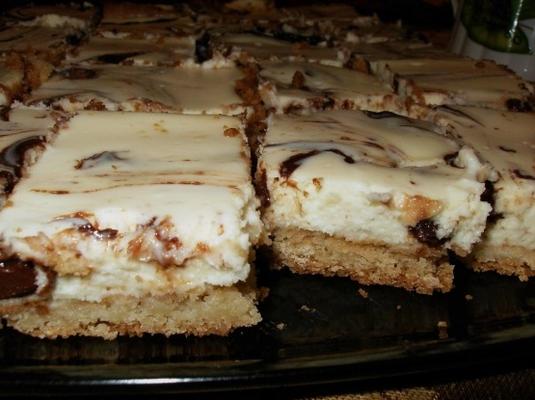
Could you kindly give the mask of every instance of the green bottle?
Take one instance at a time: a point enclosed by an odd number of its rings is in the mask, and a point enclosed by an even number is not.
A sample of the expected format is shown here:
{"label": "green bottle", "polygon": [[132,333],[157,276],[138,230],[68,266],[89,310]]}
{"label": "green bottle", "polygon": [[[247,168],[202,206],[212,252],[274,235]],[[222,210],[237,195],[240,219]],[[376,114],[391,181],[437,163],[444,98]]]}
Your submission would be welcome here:
{"label": "green bottle", "polygon": [[452,51],[475,58],[489,58],[506,65],[528,79],[535,79],[535,65],[530,65],[534,62],[535,40],[535,0],[464,0],[459,8],[454,1],[454,8],[457,8],[457,21],[452,43]]}

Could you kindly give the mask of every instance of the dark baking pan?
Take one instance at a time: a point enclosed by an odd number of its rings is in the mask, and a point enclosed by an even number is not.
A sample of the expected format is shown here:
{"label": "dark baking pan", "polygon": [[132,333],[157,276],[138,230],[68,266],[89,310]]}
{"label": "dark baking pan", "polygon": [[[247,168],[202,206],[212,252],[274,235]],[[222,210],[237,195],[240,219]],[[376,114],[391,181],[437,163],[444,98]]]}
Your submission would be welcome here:
{"label": "dark baking pan", "polygon": [[260,278],[262,285],[270,288],[270,296],[260,305],[264,320],[258,327],[236,331],[228,337],[176,337],[150,336],[139,338],[122,338],[112,341],[88,338],[75,338],[60,340],[41,340],[25,336],[8,329],[0,330],[0,396],[46,396],[92,394],[195,394],[219,391],[235,391],[242,394],[250,390],[283,389],[287,394],[291,389],[310,390],[351,386],[351,391],[403,386],[457,379],[530,366],[535,355],[535,284],[489,273],[475,273],[461,267],[456,270],[456,287],[451,293],[425,296],[385,287],[361,287],[347,279],[292,275],[286,271],[264,272]]}

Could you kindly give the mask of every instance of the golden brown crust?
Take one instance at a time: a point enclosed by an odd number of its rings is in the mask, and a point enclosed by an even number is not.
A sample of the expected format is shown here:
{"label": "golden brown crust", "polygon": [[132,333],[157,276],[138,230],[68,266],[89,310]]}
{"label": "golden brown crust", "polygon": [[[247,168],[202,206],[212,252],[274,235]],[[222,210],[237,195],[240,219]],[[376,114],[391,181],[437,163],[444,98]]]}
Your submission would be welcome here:
{"label": "golden brown crust", "polygon": [[516,276],[521,280],[524,281],[535,275],[535,251],[518,246],[509,246],[505,245],[499,246],[486,245],[483,241],[475,250],[472,257],[469,259],[467,264],[477,271],[493,271],[503,275]]}
{"label": "golden brown crust", "polygon": [[287,266],[294,272],[302,274],[318,274],[326,276],[339,276],[348,277],[363,284],[378,284],[398,287],[424,294],[430,294],[435,291],[448,292],[453,286],[453,268],[445,259],[441,252],[431,249],[426,253],[421,251],[411,253],[407,248],[384,245],[376,243],[362,243],[349,241],[322,233],[296,229],[279,229],[274,232],[273,243],[274,256],[279,263]]}
{"label": "golden brown crust", "polygon": [[225,335],[235,328],[254,325],[262,320],[255,306],[255,293],[251,288],[244,285],[240,287],[209,287],[205,290],[190,292],[187,296],[172,295],[137,298],[118,295],[108,297],[100,302],[58,299],[0,310],[9,325],[23,333],[42,338],[55,338],[75,335],[88,336],[96,336],[111,340],[120,335],[139,336],[145,333],[170,335],[175,334],[190,334],[200,336],[213,334],[218,335]]}

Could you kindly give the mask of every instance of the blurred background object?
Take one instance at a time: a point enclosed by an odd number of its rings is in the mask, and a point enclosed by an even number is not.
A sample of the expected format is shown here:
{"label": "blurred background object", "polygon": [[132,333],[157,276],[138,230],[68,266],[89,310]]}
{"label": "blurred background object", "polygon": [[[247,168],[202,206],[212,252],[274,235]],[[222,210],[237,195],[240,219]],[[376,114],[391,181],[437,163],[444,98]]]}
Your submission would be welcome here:
{"label": "blurred background object", "polygon": [[535,81],[535,58],[533,54],[535,42],[535,0],[464,0],[463,2],[453,1],[457,16],[452,38],[451,50],[456,53],[478,59],[491,59],[510,68],[526,79]]}

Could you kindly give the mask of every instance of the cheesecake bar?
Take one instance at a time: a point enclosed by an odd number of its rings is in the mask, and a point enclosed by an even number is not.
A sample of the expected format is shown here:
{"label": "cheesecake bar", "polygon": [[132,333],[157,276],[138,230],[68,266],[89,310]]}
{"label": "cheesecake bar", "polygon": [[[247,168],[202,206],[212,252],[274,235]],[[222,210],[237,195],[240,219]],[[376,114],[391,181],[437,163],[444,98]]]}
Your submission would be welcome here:
{"label": "cheesecake bar", "polygon": [[480,161],[472,149],[447,136],[436,124],[414,120],[387,112],[378,113],[340,110],[307,115],[274,115],[270,121],[260,152],[257,174],[258,191],[263,195],[263,219],[272,236],[274,256],[280,266],[286,265],[294,272],[349,277],[363,284],[384,284],[428,294],[434,291],[448,292],[452,287],[453,268],[448,261],[447,250],[466,256],[481,238],[491,206],[482,199],[489,167]]}
{"label": "cheesecake bar", "polygon": [[26,175],[28,169],[38,158],[44,149],[45,145],[54,135],[56,127],[61,124],[66,115],[56,112],[50,112],[39,110],[17,109],[11,111],[4,110],[0,124],[0,207],[4,205],[6,198],[13,189],[21,177]]}
{"label": "cheesecake bar", "polygon": [[379,81],[371,75],[363,72],[349,69],[303,62],[269,62],[260,62],[260,76],[259,92],[266,106],[278,113],[283,113],[300,110],[305,111],[318,111],[326,109],[357,109],[373,111],[395,110],[399,108],[397,97],[388,86]]}
{"label": "cheesecake bar", "polygon": [[87,30],[96,23],[98,13],[96,8],[89,0],[82,3],[44,4],[38,4],[32,3],[17,7],[12,8],[6,11],[3,16],[5,23],[12,25],[37,26],[41,26],[53,28],[59,28],[68,26],[82,30]]}
{"label": "cheesecake bar", "polygon": [[135,66],[112,65],[72,66],[60,70],[38,89],[31,93],[25,104],[36,107],[49,107],[66,111],[87,110],[171,112],[177,112],[191,114],[216,114],[237,115],[244,111],[241,100],[234,91],[235,81],[242,77],[242,73],[235,67],[214,69],[196,68],[135,67]]}
{"label": "cheesecake bar", "polygon": [[89,65],[100,64],[114,64],[144,66],[177,66],[188,61],[193,62],[195,50],[195,39],[191,37],[169,38],[157,40],[153,40],[129,38],[108,38],[96,36],[90,38],[87,43],[73,50],[67,57],[65,61],[69,64],[85,64]]}
{"label": "cheesecake bar", "polygon": [[227,33],[220,36],[215,39],[215,46],[218,52],[234,60],[238,60],[242,62],[277,61],[281,60],[317,62],[322,64],[342,67],[348,60],[348,55],[341,50],[325,45],[314,45],[304,42],[293,43],[257,33]]}
{"label": "cheesecake bar", "polygon": [[457,104],[504,110],[521,111],[531,110],[533,99],[533,87],[509,70],[490,61],[477,61],[462,58],[454,59],[404,59],[380,61],[375,62],[375,72],[383,81],[390,84],[395,92],[416,104],[429,106]]}
{"label": "cheesecake bar", "polygon": [[535,137],[532,130],[535,125],[535,115],[530,113],[506,112],[470,107],[453,106],[439,108],[433,112],[433,119],[451,129],[453,133],[471,146],[494,168],[495,174],[493,181],[488,183],[487,198],[493,207],[483,239],[475,248],[471,255],[469,264],[476,270],[485,271],[489,270],[508,275],[516,275],[523,281],[535,275]]}
{"label": "cheesecake bar", "polygon": [[210,334],[226,334],[233,328],[256,324],[260,319],[255,303],[254,278],[250,263],[253,259],[253,246],[258,242],[262,229],[250,175],[249,151],[240,121],[235,118],[219,116],[193,116],[149,113],[93,112],[82,111],[67,122],[26,177],[19,182],[0,214],[1,246],[3,259],[0,263],[0,313],[10,326],[29,335],[51,338],[78,335],[100,336],[109,339],[122,335],[137,335],[148,333],[205,335]]}

